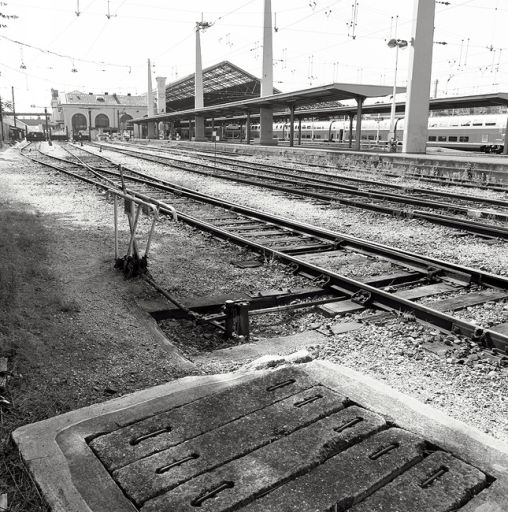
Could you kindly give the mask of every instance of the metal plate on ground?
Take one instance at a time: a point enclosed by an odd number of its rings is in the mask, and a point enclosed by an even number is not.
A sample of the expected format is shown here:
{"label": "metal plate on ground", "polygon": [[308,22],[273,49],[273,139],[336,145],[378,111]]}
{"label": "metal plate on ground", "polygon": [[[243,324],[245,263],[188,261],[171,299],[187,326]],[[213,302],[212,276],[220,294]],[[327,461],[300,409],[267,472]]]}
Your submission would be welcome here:
{"label": "metal plate on ground", "polygon": [[243,509],[250,512],[351,510],[355,512],[398,511],[412,512],[457,510],[471,512],[508,510],[508,447],[358,373],[322,361],[270,371],[187,378],[20,428],[12,435],[51,508],[57,512],[180,511],[223,512]]}

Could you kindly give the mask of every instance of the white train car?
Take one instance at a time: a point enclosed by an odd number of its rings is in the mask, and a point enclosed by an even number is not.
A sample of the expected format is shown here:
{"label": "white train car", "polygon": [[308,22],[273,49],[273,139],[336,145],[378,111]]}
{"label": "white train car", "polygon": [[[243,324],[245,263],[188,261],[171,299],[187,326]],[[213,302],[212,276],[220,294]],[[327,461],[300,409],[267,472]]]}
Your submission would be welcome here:
{"label": "white train car", "polygon": [[[428,146],[433,146],[471,151],[495,152],[499,153],[503,151],[507,120],[506,114],[487,114],[483,115],[445,116],[430,117],[428,124]],[[332,142],[349,143],[349,120],[330,120],[328,121],[301,121],[301,134],[302,142],[307,143]],[[371,117],[362,119],[362,127],[361,139],[363,145],[384,146],[388,145],[388,137],[390,121],[387,117]],[[276,122],[273,127],[274,136],[282,141],[289,140],[290,130],[290,123]],[[245,126],[229,125],[226,129],[226,137],[232,139],[245,139]],[[403,139],[404,127],[404,119],[400,118],[397,122],[396,137],[400,145]],[[259,124],[252,124],[251,129],[251,137],[259,138]],[[298,123],[294,124],[295,139],[298,137]],[[353,141],[355,140],[356,123],[353,121]]]}

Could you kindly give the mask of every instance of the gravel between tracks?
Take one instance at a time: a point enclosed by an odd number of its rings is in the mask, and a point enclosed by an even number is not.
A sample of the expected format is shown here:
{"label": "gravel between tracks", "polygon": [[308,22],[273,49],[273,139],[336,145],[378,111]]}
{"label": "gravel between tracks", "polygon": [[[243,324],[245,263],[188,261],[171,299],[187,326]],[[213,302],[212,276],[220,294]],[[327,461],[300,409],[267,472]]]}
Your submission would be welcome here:
{"label": "gravel between tracks", "polygon": [[[485,270],[502,275],[508,275],[508,253],[505,242],[496,240],[487,241],[460,231],[415,219],[398,219],[394,217],[345,206],[316,206],[312,201],[290,198],[282,193],[264,190],[258,187],[242,185],[214,178],[210,178],[157,164],[138,160],[109,151],[104,150],[102,155],[116,162],[204,193],[218,196],[243,205],[261,209],[305,222],[318,225],[340,232],[422,254]],[[478,196],[483,192],[479,189]],[[93,150],[99,154],[97,148]]]}

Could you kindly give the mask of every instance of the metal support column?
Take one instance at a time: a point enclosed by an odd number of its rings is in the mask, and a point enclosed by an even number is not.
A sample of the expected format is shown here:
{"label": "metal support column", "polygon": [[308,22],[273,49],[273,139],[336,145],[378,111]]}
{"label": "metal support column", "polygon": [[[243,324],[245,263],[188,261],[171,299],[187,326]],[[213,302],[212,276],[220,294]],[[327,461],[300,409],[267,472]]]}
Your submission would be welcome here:
{"label": "metal support column", "polygon": [[357,120],[356,125],[356,136],[355,149],[360,151],[361,147],[361,131],[362,109],[363,103],[365,99],[364,97],[357,96],[359,97],[356,97],[357,105],[357,112],[356,116]]}
{"label": "metal support column", "polygon": [[277,145],[278,141],[273,138],[273,111],[271,107],[261,107],[260,110],[260,145]]}
{"label": "metal support column", "polygon": [[302,134],[301,129],[301,124],[302,120],[301,115],[298,119],[298,145],[301,145]]}
{"label": "metal support column", "polygon": [[428,124],[432,63],[435,5],[435,0],[414,0],[414,18],[411,43],[409,51],[409,69],[405,118],[405,133],[403,145],[403,152],[414,153],[425,153],[428,133]]}
{"label": "metal support column", "polygon": [[508,115],[507,118],[507,122],[505,130],[505,137],[504,141],[503,154],[506,155],[508,154]]}
{"label": "metal support column", "polygon": [[49,126],[48,121],[48,116],[47,107],[44,107],[45,121],[46,130],[46,134],[47,140],[50,146],[52,145],[51,139],[51,135]]}
{"label": "metal support column", "polygon": [[295,106],[293,103],[290,107],[290,128],[289,143],[290,147],[294,147],[294,120]]}
{"label": "metal support column", "polygon": [[247,113],[246,122],[246,143],[249,144],[250,144],[251,136],[251,117],[250,112]]}
{"label": "metal support column", "polygon": [[12,100],[12,107],[13,117],[14,127],[17,128],[17,120],[15,104],[15,95],[14,88],[15,87],[11,86]]}
{"label": "metal support column", "polygon": [[0,95],[0,149],[2,146],[2,144],[5,140],[4,128],[3,117],[3,113],[2,100]]}
{"label": "metal support column", "polygon": [[352,148],[353,127],[353,124],[354,114],[350,113],[349,115],[348,113],[349,119],[349,130],[348,147],[351,148]]}
{"label": "metal support column", "polygon": [[156,122],[152,121],[148,121],[150,122],[147,122],[147,137],[148,139],[152,139],[156,138]]}

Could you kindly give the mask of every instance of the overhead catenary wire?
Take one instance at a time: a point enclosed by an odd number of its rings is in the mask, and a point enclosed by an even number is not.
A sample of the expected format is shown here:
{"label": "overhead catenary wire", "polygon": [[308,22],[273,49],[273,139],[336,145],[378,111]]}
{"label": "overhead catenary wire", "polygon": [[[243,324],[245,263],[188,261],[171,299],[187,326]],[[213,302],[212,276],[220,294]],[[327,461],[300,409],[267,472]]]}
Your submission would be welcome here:
{"label": "overhead catenary wire", "polygon": [[[290,45],[290,53],[285,60],[284,65],[278,64],[278,71],[282,76],[276,77],[283,79],[281,83],[290,84],[300,75],[300,83],[305,82],[305,64],[311,52],[314,56],[314,67],[312,75],[318,76],[322,79],[329,78],[336,59],[336,51],[341,52],[341,80],[346,81],[355,76],[365,76],[365,79],[377,82],[378,78],[384,74],[389,76],[391,66],[384,64],[382,59],[364,65],[364,71],[360,73],[354,59],[354,54],[348,51],[350,47],[346,47],[347,44],[357,44],[347,39],[345,19],[339,24],[339,13],[344,13],[346,19],[350,13],[349,7],[353,0],[345,1],[318,0],[311,14],[307,0],[297,0],[284,10],[277,6],[277,25],[279,29],[276,44],[276,52],[278,43],[283,46],[288,43],[279,34],[284,31],[303,34],[301,40],[315,41],[314,45],[310,51],[296,51],[296,47]],[[211,16],[208,12],[208,19],[212,19],[222,31],[222,48],[217,59],[228,60],[232,58],[243,59],[241,65],[252,73],[248,66],[257,67],[257,63],[254,58],[255,52],[249,52],[249,43],[242,44],[245,38],[240,37],[250,32],[241,29],[236,32],[228,26],[252,28],[257,25],[256,20],[248,16],[244,17],[247,23],[241,23],[242,9],[256,1],[258,5],[263,3],[259,0],[251,0],[232,4],[232,10],[225,14],[218,12]],[[485,62],[488,66],[487,74],[492,78],[489,71],[496,68],[499,62],[500,73],[504,73],[503,60],[497,51],[492,65],[492,54],[485,49],[487,41],[482,41],[478,36],[472,33],[470,38],[465,39],[465,30],[454,41],[447,37],[448,48],[439,49],[436,54],[435,68],[439,74],[448,73],[448,69],[444,70],[443,61],[447,62],[445,56],[453,52],[458,55],[461,42],[463,38],[462,46],[461,67],[460,72],[456,72],[457,77],[467,76],[464,73],[472,73],[478,69],[478,61],[481,57],[476,49],[482,49],[486,57]],[[110,59],[108,63],[101,59],[90,60],[94,57],[91,50],[89,55],[68,55],[67,58],[74,58],[79,72],[86,70],[88,66],[83,67],[82,63],[98,66],[97,73],[102,68],[110,71],[107,67],[112,67],[111,72],[114,73],[116,69],[131,69],[137,73],[137,68],[141,69],[141,64],[137,65],[136,63],[122,64],[120,55],[120,62]],[[361,21],[361,30],[357,34],[357,40],[372,41],[372,48],[377,52],[377,41],[382,41],[386,35],[386,30],[389,20],[385,10],[384,20],[379,19],[380,23],[369,26],[365,24],[372,18],[365,19],[363,15]],[[180,76],[185,75],[184,65],[173,60],[169,63],[162,60],[167,60],[166,55],[170,54],[175,46],[171,40],[169,45],[160,46],[158,43],[155,47],[164,51],[164,55],[155,55],[160,69],[167,67],[169,75],[169,68],[181,66],[178,70]],[[477,8],[480,0],[460,1],[455,1],[450,5],[437,5],[437,13],[452,13],[452,9]],[[498,13],[504,9],[498,7],[497,11],[493,11],[492,4],[495,0],[487,0],[480,5],[485,6],[486,13],[479,15],[490,18],[490,13]],[[92,6],[92,14],[97,15],[101,14],[104,21],[104,10],[105,0],[95,0],[95,6]],[[148,4],[137,2],[139,6],[148,7],[152,6],[160,9],[174,10],[166,4],[148,0]],[[373,0],[361,0],[362,13],[368,2],[368,11],[383,12],[375,9],[377,3]],[[309,16],[317,20],[321,15],[322,21],[319,25],[319,30],[313,29],[312,24],[307,22]],[[31,60],[32,52],[27,51],[25,63],[30,70],[34,69]],[[400,25],[410,24],[412,20],[408,14],[402,11],[402,21]],[[48,66],[53,66],[56,71],[59,64],[55,58],[53,63],[48,56],[48,59],[41,59],[41,62],[48,60]],[[180,48],[188,42],[193,35],[193,30],[189,30],[188,36],[179,44]],[[80,2],[81,18],[85,17],[86,4],[91,2]],[[191,8],[185,9],[185,6],[175,7],[175,12],[193,12]],[[339,36],[334,41],[330,38],[313,38],[313,34],[326,36],[333,35]],[[121,2],[121,0],[113,0],[111,4],[111,12],[115,12],[114,5]],[[325,19],[328,11],[333,11],[332,20]],[[228,14],[241,13],[228,22]],[[77,20],[72,8],[68,10],[73,20]],[[129,7],[136,5],[135,1],[125,0]],[[149,16],[154,14],[146,9],[142,11]],[[38,44],[42,48],[53,48],[49,45]],[[33,40],[28,40],[28,36],[23,36],[27,43],[32,43]],[[333,8],[336,4],[342,4],[341,9]],[[299,18],[301,13],[306,13],[305,18]],[[315,48],[319,42],[323,41],[320,48]],[[163,11],[159,21],[166,17]],[[64,61],[61,68],[68,69]],[[11,32],[12,39],[19,39]],[[75,7],[76,2],[71,2],[71,7]],[[61,48],[61,54],[66,53],[65,49]],[[214,39],[218,40],[219,36],[214,34]],[[20,65],[14,62],[14,68]],[[223,36],[228,31],[229,37]],[[456,30],[460,25],[454,24]],[[184,23],[180,19],[176,23]],[[468,41],[470,50],[468,56]],[[93,73],[93,67],[88,70]],[[240,18],[240,25],[236,22]],[[89,42],[95,35],[92,31],[92,37]],[[457,83],[461,78],[456,78]],[[298,19],[302,22],[298,25]],[[97,22],[97,28],[101,27]],[[283,68],[288,70],[282,72]],[[253,23],[248,23],[251,19]],[[385,27],[381,31],[380,27]],[[333,58],[329,54],[333,53]],[[107,53],[103,53],[104,58]],[[243,57],[248,57],[248,61]],[[27,0],[21,0],[23,3]],[[44,74],[40,72],[35,74]],[[213,4],[212,8],[217,4]],[[487,76],[483,77],[487,80]]]}
{"label": "overhead catenary wire", "polygon": [[15,40],[4,35],[0,34],[0,38],[8,41],[14,44],[35,50],[45,54],[47,54],[66,59],[74,59],[75,61],[92,64],[100,64],[109,66],[113,67],[124,68],[129,68],[132,66],[129,64],[121,64],[94,60],[76,57],[71,55],[61,53],[46,49],[33,45],[17,40]]}

